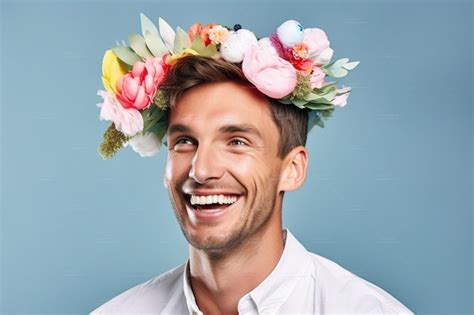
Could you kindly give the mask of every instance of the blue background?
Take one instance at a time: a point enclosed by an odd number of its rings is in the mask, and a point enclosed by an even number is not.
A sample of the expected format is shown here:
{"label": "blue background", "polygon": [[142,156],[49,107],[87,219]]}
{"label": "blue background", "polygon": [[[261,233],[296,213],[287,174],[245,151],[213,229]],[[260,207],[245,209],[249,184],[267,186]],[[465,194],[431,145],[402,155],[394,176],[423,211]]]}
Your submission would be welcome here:
{"label": "blue background", "polygon": [[353,87],[348,106],[338,110],[324,129],[313,130],[309,136],[310,166],[306,185],[296,192],[287,194],[284,204],[284,223],[308,249],[333,260],[351,271],[385,289],[418,314],[465,314],[473,312],[473,199],[472,26],[473,10],[471,1],[201,1],[194,2],[156,1],[3,1],[1,7],[1,314],[85,314],[119,293],[184,262],[187,257],[187,245],[175,220],[162,180],[166,157],[165,150],[155,158],[142,159],[128,147],[111,160],[103,161],[96,151],[108,122],[99,121],[97,89],[101,89],[101,62],[104,51],[134,32],[140,32],[139,12],[143,12],[155,21],[161,15],[173,26],[181,25],[186,30],[193,22],[232,24],[239,23],[265,37],[286,19],[297,19],[306,27],[322,27],[328,35],[336,58],[347,57],[362,63],[340,82]]}

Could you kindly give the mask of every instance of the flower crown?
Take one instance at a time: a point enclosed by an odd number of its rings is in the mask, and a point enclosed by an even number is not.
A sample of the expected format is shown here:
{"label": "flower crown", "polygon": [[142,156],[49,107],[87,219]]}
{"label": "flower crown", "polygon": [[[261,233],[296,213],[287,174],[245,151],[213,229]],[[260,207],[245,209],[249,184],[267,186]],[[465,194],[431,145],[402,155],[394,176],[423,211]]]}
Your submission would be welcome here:
{"label": "flower crown", "polygon": [[289,20],[280,25],[275,32],[268,37],[258,39],[252,31],[243,28],[237,24],[232,29],[218,24],[209,24],[205,26],[200,23],[192,24],[187,33],[178,26],[175,32],[166,21],[159,17],[159,29],[143,14],[141,14],[142,35],[134,34],[128,36],[130,47],[123,42],[105,53],[102,65],[102,80],[106,91],[99,90],[98,94],[103,98],[103,103],[97,104],[100,109],[100,119],[112,122],[104,134],[99,150],[104,159],[114,156],[121,148],[130,144],[133,149],[142,156],[152,156],[158,153],[166,133],[166,112],[169,101],[165,91],[159,87],[166,77],[168,70],[182,57],[192,55],[220,58],[240,66],[245,76],[260,92],[284,104],[292,104],[302,109],[308,110],[308,131],[315,125],[324,127],[323,121],[330,117],[335,107],[344,107],[351,89],[347,87],[337,88],[337,81],[325,81],[326,77],[342,78],[360,62],[349,62],[348,57],[331,62],[333,50],[329,47],[330,43],[324,31],[318,28],[304,28],[297,21]]}

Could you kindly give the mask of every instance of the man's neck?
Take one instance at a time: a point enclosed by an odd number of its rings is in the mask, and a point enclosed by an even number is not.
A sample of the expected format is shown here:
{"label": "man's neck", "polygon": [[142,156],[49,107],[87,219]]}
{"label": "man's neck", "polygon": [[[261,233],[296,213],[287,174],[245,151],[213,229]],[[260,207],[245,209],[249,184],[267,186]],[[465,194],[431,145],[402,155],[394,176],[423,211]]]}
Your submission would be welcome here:
{"label": "man's neck", "polygon": [[281,228],[281,219],[276,222],[270,222],[243,245],[230,252],[218,259],[212,258],[204,252],[190,246],[190,281],[197,305],[206,314],[237,314],[237,308],[240,298],[260,284],[273,270],[281,257],[284,247],[283,232]]}

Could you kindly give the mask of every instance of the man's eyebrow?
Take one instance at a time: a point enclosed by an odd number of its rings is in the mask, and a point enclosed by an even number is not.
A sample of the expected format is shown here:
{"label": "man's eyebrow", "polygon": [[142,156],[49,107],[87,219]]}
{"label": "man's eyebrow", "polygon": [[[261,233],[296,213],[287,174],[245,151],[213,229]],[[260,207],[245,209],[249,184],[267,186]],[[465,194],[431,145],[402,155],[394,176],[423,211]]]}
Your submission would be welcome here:
{"label": "man's eyebrow", "polygon": [[219,132],[224,133],[239,133],[237,132],[252,134],[262,139],[263,139],[261,132],[255,127],[253,125],[247,124],[232,124],[228,125],[225,125],[219,128]]}
{"label": "man's eyebrow", "polygon": [[173,124],[169,126],[167,131],[168,135],[170,135],[174,133],[181,132],[189,133],[193,130],[185,125],[181,124]]}
{"label": "man's eyebrow", "polygon": [[[264,138],[261,133],[257,128],[252,125],[248,124],[228,124],[230,125],[225,125],[219,128],[219,132],[224,133],[239,133],[237,132],[252,134],[262,139]],[[173,124],[169,126],[167,133],[170,135],[174,133],[182,132],[187,133],[191,133],[192,129],[185,125],[181,124]]]}

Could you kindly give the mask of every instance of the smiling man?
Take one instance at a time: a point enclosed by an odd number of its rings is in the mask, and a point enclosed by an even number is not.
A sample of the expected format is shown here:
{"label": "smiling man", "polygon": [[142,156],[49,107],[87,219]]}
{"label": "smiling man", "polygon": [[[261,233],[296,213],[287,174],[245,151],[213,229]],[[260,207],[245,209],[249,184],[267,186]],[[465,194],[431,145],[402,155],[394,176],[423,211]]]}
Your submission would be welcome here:
{"label": "smiling man", "polygon": [[[281,25],[271,39],[257,41],[250,31],[235,27],[232,33],[221,26],[213,24],[202,30],[199,25],[190,27],[189,36],[194,45],[157,58],[135,63],[132,70],[117,81],[115,91],[100,93],[105,99],[100,116],[111,117],[113,124],[104,137],[105,144],[101,148],[107,155],[122,144],[120,139],[127,139],[135,151],[146,157],[159,136],[165,134],[168,151],[164,180],[176,218],[189,245],[189,259],[182,265],[122,293],[96,309],[92,314],[366,314],[414,314],[386,291],[353,274],[331,260],[308,251],[282,223],[282,206],[285,193],[296,190],[303,185],[307,174],[309,155],[305,147],[308,130],[315,124],[322,126],[321,117],[328,118],[336,106],[344,106],[350,88],[336,89],[334,83],[321,81],[325,76],[322,69],[336,77],[353,66],[344,59],[328,65],[328,42],[320,29],[305,30],[295,21],[287,21]],[[122,73],[122,62],[131,60],[131,52],[117,49],[120,58],[109,52],[104,68],[105,87],[114,87],[114,73]],[[144,121],[134,120],[139,109]],[[133,49],[146,54],[135,42]],[[166,133],[160,131],[165,125]]]}
{"label": "smiling man", "polygon": [[296,190],[303,185],[307,173],[308,153],[305,147],[307,132],[307,112],[292,106],[271,101],[246,81],[239,67],[221,60],[199,57],[187,57],[181,59],[172,69],[163,85],[170,93],[171,104],[168,120],[168,158],[164,179],[176,217],[189,244],[189,259],[185,264],[121,294],[99,308],[92,314],[262,314],[266,313],[299,314],[363,313],[412,314],[409,310],[383,290],[344,269],[332,261],[307,251],[282,224],[282,203],[285,192]]}

